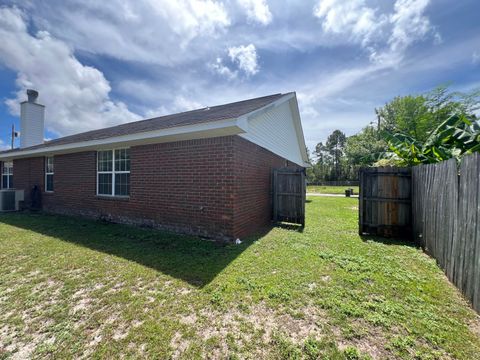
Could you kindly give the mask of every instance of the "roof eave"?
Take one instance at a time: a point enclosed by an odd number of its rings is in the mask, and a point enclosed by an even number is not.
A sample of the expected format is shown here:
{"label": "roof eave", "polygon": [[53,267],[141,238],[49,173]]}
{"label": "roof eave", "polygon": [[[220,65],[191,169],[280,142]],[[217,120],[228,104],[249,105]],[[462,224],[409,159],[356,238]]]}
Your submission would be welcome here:
{"label": "roof eave", "polygon": [[245,124],[242,118],[236,118],[209,122],[192,125],[173,127],[165,129],[151,131],[120,136],[111,137],[103,139],[85,141],[60,145],[44,147],[28,150],[30,149],[21,150],[0,154],[0,160],[5,161],[22,158],[60,154],[116,147],[126,147],[156,143],[180,141],[212,137],[224,136],[241,134],[246,132]]}

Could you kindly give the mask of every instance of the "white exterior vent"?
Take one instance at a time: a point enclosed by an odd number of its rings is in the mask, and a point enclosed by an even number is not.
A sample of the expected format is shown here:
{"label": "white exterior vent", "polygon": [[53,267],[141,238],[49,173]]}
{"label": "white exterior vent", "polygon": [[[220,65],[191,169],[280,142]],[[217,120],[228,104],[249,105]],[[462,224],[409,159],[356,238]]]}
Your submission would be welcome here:
{"label": "white exterior vent", "polygon": [[37,103],[36,100],[38,96],[38,92],[34,90],[28,89],[27,92],[28,100],[21,103],[20,134],[20,148],[24,148],[36,145],[43,144],[44,139],[45,106]]}

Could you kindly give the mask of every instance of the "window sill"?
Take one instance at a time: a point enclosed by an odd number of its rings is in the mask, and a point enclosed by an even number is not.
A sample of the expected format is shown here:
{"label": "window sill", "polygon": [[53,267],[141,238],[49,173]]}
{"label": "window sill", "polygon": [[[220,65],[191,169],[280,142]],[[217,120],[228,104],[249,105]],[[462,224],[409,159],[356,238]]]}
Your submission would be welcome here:
{"label": "window sill", "polygon": [[130,197],[131,196],[118,196],[100,195],[95,195],[96,199],[102,200],[119,201],[129,201]]}
{"label": "window sill", "polygon": [[43,191],[44,195],[54,195],[54,191],[44,191],[44,193]]}

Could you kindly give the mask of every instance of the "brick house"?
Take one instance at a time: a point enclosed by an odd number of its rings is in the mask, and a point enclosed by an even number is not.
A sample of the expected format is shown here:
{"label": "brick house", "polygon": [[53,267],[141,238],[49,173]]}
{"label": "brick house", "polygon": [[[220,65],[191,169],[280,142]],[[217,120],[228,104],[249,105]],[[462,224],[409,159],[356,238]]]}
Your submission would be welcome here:
{"label": "brick house", "polygon": [[245,237],[268,225],[271,220],[271,169],[287,167],[302,169],[307,165],[307,155],[297,102],[295,93],[279,94],[119,125],[64,137],[44,142],[44,106],[36,102],[37,92],[28,90],[29,100],[21,103],[21,130],[20,147],[0,153],[2,176],[2,187],[25,190],[25,208],[32,204],[31,190],[35,187],[41,195],[41,209],[47,212],[107,219],[118,222],[147,225],[179,232],[215,238],[232,239]]}

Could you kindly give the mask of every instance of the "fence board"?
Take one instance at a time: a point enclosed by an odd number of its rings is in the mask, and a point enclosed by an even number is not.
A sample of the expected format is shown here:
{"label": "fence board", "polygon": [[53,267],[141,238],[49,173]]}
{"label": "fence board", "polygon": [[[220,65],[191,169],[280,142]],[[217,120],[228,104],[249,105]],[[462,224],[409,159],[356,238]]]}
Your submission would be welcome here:
{"label": "fence board", "polygon": [[451,209],[446,215],[444,222],[448,224],[448,230],[446,234],[447,244],[445,258],[445,271],[448,278],[451,279],[451,270],[453,266],[455,258],[454,255],[454,244],[456,237],[456,232],[458,216],[458,198],[458,171],[456,162],[452,160],[447,163],[447,173],[446,188],[449,190],[445,197],[445,205],[446,209]]}
{"label": "fence board", "polygon": [[[476,192],[477,196],[476,213],[476,221],[475,244],[475,251],[473,254],[473,265],[474,271],[473,280],[473,293],[472,300],[473,308],[480,312],[480,224],[479,226],[480,218],[480,181],[478,177],[478,172],[477,172],[476,181],[476,187],[472,189]],[[480,171],[480,156],[477,154],[476,162],[478,167],[477,170]]]}
{"label": "fence board", "polygon": [[468,233],[468,227],[466,223],[468,216],[469,201],[468,196],[468,192],[469,174],[468,167],[470,164],[470,157],[463,159],[460,170],[459,194],[458,217],[458,222],[457,226],[458,228],[457,251],[456,255],[458,258],[457,265],[455,269],[454,283],[463,293],[465,289],[465,279],[466,275],[465,270],[465,266],[468,261],[466,257],[468,254],[466,253]]}
{"label": "fence board", "polygon": [[464,217],[465,237],[464,265],[462,283],[465,295],[468,299],[473,300],[475,269],[475,260],[476,230],[478,203],[478,192],[476,191],[478,187],[478,153],[465,159],[466,161],[462,164],[461,171],[465,172],[467,175],[468,182],[463,185],[467,187],[464,192],[466,196],[467,207],[466,216]]}

